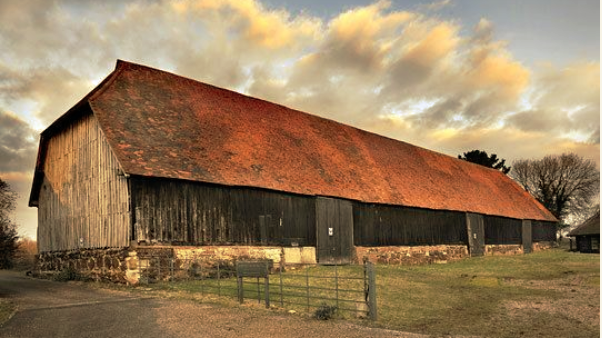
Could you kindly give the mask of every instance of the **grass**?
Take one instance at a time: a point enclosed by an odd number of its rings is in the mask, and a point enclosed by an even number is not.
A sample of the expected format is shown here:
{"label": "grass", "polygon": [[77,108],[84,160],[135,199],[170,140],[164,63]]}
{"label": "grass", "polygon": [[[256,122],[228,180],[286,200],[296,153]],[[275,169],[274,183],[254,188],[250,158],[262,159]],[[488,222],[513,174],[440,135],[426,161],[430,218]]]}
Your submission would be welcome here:
{"label": "grass", "polygon": [[0,327],[7,321],[9,320],[13,313],[15,308],[13,304],[9,301],[5,299],[0,299]]}
{"label": "grass", "polygon": [[[363,266],[338,267],[336,272],[333,267],[312,267],[290,270],[282,274],[282,279],[278,272],[269,276],[270,304],[274,307],[279,307],[300,312],[307,312],[312,314],[324,307],[337,307],[337,318],[353,318],[356,312],[356,303],[363,303]],[[234,277],[217,280],[213,278],[193,281],[164,282],[148,284],[148,287],[156,290],[210,294],[233,298],[237,298],[237,281]],[[265,305],[264,296],[264,279],[243,278],[243,286],[245,302]],[[307,298],[308,292],[307,284],[309,284],[309,303]],[[282,283],[282,298],[279,292]]]}
{"label": "grass", "polygon": [[[573,253],[558,249],[524,255],[472,258],[452,263],[410,267],[378,265],[376,270],[377,278],[378,320],[374,322],[365,320],[358,321],[364,325],[438,336],[452,335],[498,337],[599,337],[600,331],[599,315],[600,295],[600,255]],[[364,294],[345,290],[362,290],[364,281],[339,279],[339,297],[350,301],[337,304],[331,300],[310,299],[311,306],[307,307],[306,290],[307,275],[330,278],[309,278],[312,297],[335,298],[335,273],[332,267],[319,266],[305,269],[291,270],[283,274],[284,299],[296,304],[284,304],[284,308],[314,314],[323,306],[356,309]],[[217,294],[217,280],[207,279],[202,283],[191,281],[149,284],[148,288],[178,293],[178,297],[197,296],[200,292]],[[253,299],[245,299],[245,306],[257,306],[257,285],[254,279],[245,279],[245,296]],[[221,295],[236,300],[236,278],[220,280]],[[278,292],[280,281],[278,274],[271,274],[270,279],[271,305],[280,306],[280,296]],[[361,266],[338,267],[336,274],[340,277],[363,277],[363,270]],[[336,317],[355,320],[354,311],[336,311]],[[259,288],[263,293],[263,283]]]}
{"label": "grass", "polygon": [[[413,267],[395,267],[379,266],[377,279],[379,290],[379,326],[406,331],[436,335],[474,335],[492,337],[540,336],[547,337],[561,337],[572,336],[599,337],[599,255],[574,254],[559,249],[525,255],[475,258],[450,264]],[[563,305],[570,303],[574,312],[585,311],[598,314],[597,321],[579,319],[582,314],[563,310]]]}

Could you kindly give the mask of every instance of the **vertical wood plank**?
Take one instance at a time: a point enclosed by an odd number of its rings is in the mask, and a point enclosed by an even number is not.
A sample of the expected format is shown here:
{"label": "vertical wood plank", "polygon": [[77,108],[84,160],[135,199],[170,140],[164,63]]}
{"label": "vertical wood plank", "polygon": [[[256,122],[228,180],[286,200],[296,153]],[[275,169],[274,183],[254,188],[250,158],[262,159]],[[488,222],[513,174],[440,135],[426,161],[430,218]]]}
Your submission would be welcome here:
{"label": "vertical wood plank", "polygon": [[74,249],[80,247],[80,238],[83,238],[83,247],[92,248],[107,246],[117,247],[129,244],[130,219],[129,214],[129,203],[125,202],[128,196],[127,181],[123,176],[117,175],[119,164],[102,133],[95,117],[89,114],[76,121],[51,137],[46,143],[46,155],[43,166],[44,178],[40,194],[40,204],[38,210],[39,239],[41,252],[48,251]]}

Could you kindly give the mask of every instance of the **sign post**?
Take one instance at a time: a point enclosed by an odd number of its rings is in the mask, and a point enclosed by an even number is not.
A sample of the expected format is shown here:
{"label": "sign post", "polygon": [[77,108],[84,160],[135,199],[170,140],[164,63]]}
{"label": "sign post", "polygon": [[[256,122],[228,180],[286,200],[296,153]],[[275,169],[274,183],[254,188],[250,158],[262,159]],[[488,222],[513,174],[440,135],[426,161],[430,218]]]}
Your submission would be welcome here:
{"label": "sign post", "polygon": [[[238,293],[239,302],[242,304],[244,300],[244,294],[243,279],[244,277],[257,278],[258,284],[259,288],[259,278],[264,278],[265,292],[265,299],[266,307],[269,308],[270,306],[269,295],[269,268],[271,261],[269,260],[256,260],[254,261],[238,261],[236,265]],[[258,299],[260,299],[260,295],[258,290]]]}

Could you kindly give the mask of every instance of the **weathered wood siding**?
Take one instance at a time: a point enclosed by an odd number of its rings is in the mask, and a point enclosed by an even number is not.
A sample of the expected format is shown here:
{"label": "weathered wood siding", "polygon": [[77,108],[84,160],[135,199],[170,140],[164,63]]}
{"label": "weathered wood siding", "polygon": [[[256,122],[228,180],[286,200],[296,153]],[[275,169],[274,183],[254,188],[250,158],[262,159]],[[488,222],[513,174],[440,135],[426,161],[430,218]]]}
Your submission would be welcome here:
{"label": "weathered wood siding", "polygon": [[484,256],[485,252],[485,240],[484,223],[484,219],[483,215],[479,214],[470,213],[466,213],[466,224],[468,236],[468,243],[470,255],[472,257]]}
{"label": "weathered wood siding", "polygon": [[524,254],[525,253],[531,253],[533,249],[532,232],[532,224],[530,220],[522,220],[521,238],[521,242]]}
{"label": "weathered wood siding", "polygon": [[219,186],[180,180],[156,179],[131,177],[132,196],[135,213],[135,239],[141,241],[152,241],[175,244],[206,245],[246,244],[253,245],[290,245],[295,242],[298,246],[315,245],[315,209],[314,198],[249,188],[238,188]]}
{"label": "weathered wood siding", "polygon": [[556,223],[552,222],[540,221],[531,221],[532,227],[532,238],[533,242],[550,241],[556,241]]}
{"label": "weathered wood siding", "polygon": [[495,216],[484,215],[485,244],[522,244],[522,220],[515,219]]}
{"label": "weathered wood siding", "polygon": [[317,197],[316,200],[316,209],[317,245],[316,250],[318,262],[322,264],[345,264],[350,263],[352,258],[353,238],[353,206],[352,201],[332,198]]}
{"label": "weathered wood siding", "polygon": [[461,212],[442,211],[414,208],[368,204],[354,202],[353,206],[354,222],[354,245],[359,246],[429,245],[444,244],[467,244],[467,232],[465,214]]}
{"label": "weathered wood siding", "polygon": [[38,244],[41,252],[82,248],[122,247],[129,245],[130,222],[127,179],[120,175],[120,167],[94,116],[90,114],[67,126],[47,141],[43,170],[44,177],[39,196],[38,217]]}

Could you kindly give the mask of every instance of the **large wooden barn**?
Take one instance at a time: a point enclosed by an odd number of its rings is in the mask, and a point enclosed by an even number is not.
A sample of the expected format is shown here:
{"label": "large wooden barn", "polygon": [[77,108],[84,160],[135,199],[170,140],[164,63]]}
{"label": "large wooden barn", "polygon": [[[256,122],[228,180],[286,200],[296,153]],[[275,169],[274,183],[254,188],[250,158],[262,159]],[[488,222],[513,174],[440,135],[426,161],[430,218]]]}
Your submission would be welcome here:
{"label": "large wooden barn", "polygon": [[500,172],[330,120],[141,65],[118,60],[115,70],[84,98],[42,132],[29,205],[38,208],[38,240],[40,253],[107,248],[129,248],[137,246],[242,246],[292,248],[313,248],[317,263],[346,262],[353,260],[357,248],[402,247],[457,245],[465,247],[473,255],[482,255],[487,245],[513,245],[528,253],[536,242],[555,240],[555,217],[517,184]]}

